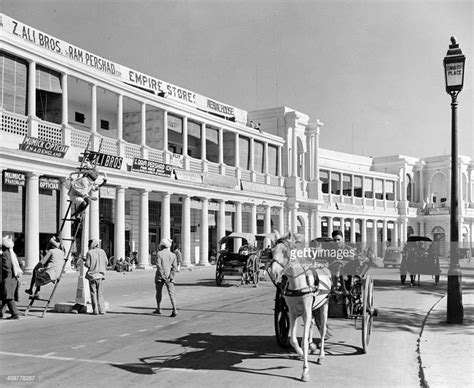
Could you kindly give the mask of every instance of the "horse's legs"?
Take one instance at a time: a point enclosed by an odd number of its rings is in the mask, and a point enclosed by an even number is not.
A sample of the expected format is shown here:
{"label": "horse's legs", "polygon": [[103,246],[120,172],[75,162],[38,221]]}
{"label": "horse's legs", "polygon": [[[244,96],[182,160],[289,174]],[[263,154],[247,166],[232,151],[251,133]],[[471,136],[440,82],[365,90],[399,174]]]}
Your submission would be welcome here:
{"label": "horse's legs", "polygon": [[303,372],[301,378],[302,381],[306,382],[310,380],[308,360],[309,347],[310,331],[312,327],[311,321],[312,319],[312,298],[307,298],[304,302],[305,310],[303,314],[304,326],[303,334],[302,338],[303,358]]}
{"label": "horse's legs", "polygon": [[328,303],[326,303],[318,309],[320,316],[320,336],[321,334],[320,352],[319,357],[317,363],[320,364],[323,362],[325,355],[325,349],[324,351],[326,333],[327,329],[328,307]]}
{"label": "horse's legs", "polygon": [[289,307],[289,318],[290,324],[289,333],[290,337],[289,341],[291,345],[299,356],[303,356],[303,351],[300,346],[297,339],[297,324],[296,326],[297,317],[296,313],[292,310],[290,306]]}

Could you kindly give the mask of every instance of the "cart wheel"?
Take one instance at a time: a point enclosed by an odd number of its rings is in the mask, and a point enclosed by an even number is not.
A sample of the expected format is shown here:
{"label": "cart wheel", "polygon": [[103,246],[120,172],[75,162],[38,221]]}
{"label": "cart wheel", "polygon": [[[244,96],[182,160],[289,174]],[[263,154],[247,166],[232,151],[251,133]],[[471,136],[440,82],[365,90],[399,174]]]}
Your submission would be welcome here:
{"label": "cart wheel", "polygon": [[217,261],[216,266],[216,285],[220,287],[224,278],[223,271],[223,266],[224,266],[223,262],[221,258],[220,257]]}
{"label": "cart wheel", "polygon": [[367,353],[369,344],[372,327],[374,311],[373,283],[373,279],[368,275],[363,282],[362,296],[363,300],[362,328],[362,341],[363,353]]}
{"label": "cart wheel", "polygon": [[405,285],[406,279],[406,275],[400,275],[401,284],[404,285]]}
{"label": "cart wheel", "polygon": [[275,333],[277,342],[280,347],[285,348],[289,347],[289,324],[290,326],[289,317],[289,313],[287,305],[281,292],[277,287],[275,299],[274,317],[274,321]]}
{"label": "cart wheel", "polygon": [[435,285],[438,285],[440,277],[440,275],[435,275]]}

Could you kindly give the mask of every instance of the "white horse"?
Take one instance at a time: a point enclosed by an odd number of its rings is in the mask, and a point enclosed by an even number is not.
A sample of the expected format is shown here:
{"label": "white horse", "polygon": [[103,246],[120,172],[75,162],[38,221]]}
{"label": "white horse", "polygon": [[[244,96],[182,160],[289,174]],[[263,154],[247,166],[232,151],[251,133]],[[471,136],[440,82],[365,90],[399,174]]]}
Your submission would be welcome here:
{"label": "white horse", "polygon": [[[290,325],[289,329],[290,343],[299,356],[303,357],[303,371],[301,380],[306,382],[310,380],[308,361],[308,355],[310,348],[313,353],[316,349],[316,345],[312,342],[313,313],[319,328],[321,339],[319,356],[317,363],[321,364],[325,355],[324,346],[327,327],[328,307],[328,298],[331,288],[331,272],[326,268],[319,268],[311,257],[310,251],[305,249],[304,243],[300,235],[294,235],[290,233],[286,236],[277,240],[273,249],[273,261],[270,268],[270,272],[273,279],[282,280],[281,285],[285,301],[288,307]],[[298,342],[296,321],[299,317],[303,317],[304,327],[301,347]]]}

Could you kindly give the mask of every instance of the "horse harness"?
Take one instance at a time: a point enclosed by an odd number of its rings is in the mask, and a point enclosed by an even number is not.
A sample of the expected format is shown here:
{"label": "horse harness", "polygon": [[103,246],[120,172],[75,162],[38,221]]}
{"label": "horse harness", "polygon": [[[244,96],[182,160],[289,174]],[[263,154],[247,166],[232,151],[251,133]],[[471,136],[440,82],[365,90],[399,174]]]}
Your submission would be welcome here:
{"label": "horse harness", "polygon": [[[308,274],[308,270],[304,267],[303,269],[306,280],[307,287],[302,288],[293,290],[289,288],[290,285],[288,277],[286,274],[282,276],[281,286],[275,283],[275,281],[270,277],[275,286],[279,288],[282,294],[282,295],[290,297],[299,297],[304,296],[310,294],[314,294],[318,289],[319,284],[319,280],[318,273],[314,272],[315,277],[314,284],[310,284],[312,279]],[[287,240],[283,239],[279,239],[275,244],[281,243],[285,245],[289,250],[291,247],[291,243]],[[284,269],[286,267],[276,260],[274,258],[270,264],[276,263]]]}

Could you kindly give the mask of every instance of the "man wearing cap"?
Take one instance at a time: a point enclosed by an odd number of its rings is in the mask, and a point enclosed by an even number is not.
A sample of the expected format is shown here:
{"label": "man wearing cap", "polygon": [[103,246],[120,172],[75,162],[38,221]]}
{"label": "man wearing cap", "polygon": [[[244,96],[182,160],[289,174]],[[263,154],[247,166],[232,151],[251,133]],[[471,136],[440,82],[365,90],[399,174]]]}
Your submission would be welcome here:
{"label": "man wearing cap", "polygon": [[170,251],[171,243],[170,239],[162,239],[160,243],[160,251],[158,252],[157,263],[157,269],[155,275],[156,298],[157,308],[153,313],[158,314],[162,313],[160,306],[162,299],[162,293],[163,285],[167,287],[168,292],[173,309],[171,317],[177,316],[177,309],[175,299],[174,277],[178,268],[176,255]]}
{"label": "man wearing cap", "polygon": [[105,304],[103,296],[103,282],[105,279],[105,275],[108,262],[107,256],[104,250],[99,247],[99,242],[92,238],[88,243],[89,250],[86,256],[85,265],[88,269],[86,276],[89,282],[89,286],[91,297],[91,302],[94,315],[105,314]]}
{"label": "man wearing cap", "polygon": [[70,188],[68,193],[70,197],[71,202],[77,207],[72,217],[80,216],[90,203],[91,200],[97,200],[97,198],[89,196],[92,191],[97,191],[100,186],[94,182],[99,178],[99,174],[95,168],[88,168],[83,171],[83,176],[74,180],[70,180]]}
{"label": "man wearing cap", "polygon": [[31,295],[33,292],[33,286],[36,286],[34,297],[38,297],[39,295],[40,288],[48,283],[56,281],[60,277],[64,261],[64,252],[61,248],[60,240],[58,236],[53,236],[49,241],[47,247],[47,253],[34,268],[32,278],[30,284],[30,288],[25,290],[26,293]]}

